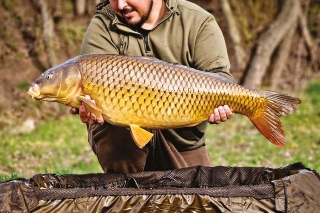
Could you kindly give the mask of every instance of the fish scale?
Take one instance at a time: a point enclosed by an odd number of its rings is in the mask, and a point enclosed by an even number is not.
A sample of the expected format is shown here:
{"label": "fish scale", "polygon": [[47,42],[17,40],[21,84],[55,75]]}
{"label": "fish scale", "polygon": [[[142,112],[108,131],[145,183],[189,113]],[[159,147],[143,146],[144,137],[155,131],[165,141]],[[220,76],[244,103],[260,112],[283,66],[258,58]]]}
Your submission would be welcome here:
{"label": "fish scale", "polygon": [[[285,141],[282,127],[279,117],[291,113],[298,108],[301,101],[297,98],[271,91],[255,90],[248,89],[227,80],[217,74],[204,72],[185,66],[168,63],[154,58],[101,54],[89,54],[75,57],[62,64],[48,70],[31,86],[28,92],[31,96],[39,100],[56,101],[74,107],[79,107],[81,103],[98,116],[101,114],[106,121],[112,124],[122,126],[130,126],[133,137],[138,145],[142,147],[151,139],[152,134],[140,128],[153,129],[165,129],[186,127],[195,125],[208,119],[214,108],[227,104],[233,112],[246,115],[263,135],[273,143],[282,147]],[[83,95],[89,95],[94,100],[95,104],[85,99]],[[60,91],[58,95],[55,91]],[[52,75],[54,79],[50,79]]]}
{"label": "fish scale", "polygon": [[[159,128],[179,126],[180,127],[193,125],[202,121],[209,116],[214,108],[225,104],[226,100],[232,102],[232,95],[224,95],[219,91],[231,91],[229,88],[223,89],[221,82],[209,81],[207,77],[196,73],[190,73],[186,72],[189,68],[165,63],[155,66],[153,60],[137,61],[136,58],[128,58],[131,60],[119,60],[119,56],[111,56],[107,59],[96,56],[95,58],[84,60],[81,65],[81,70],[84,92],[90,94],[99,106],[107,106],[102,109],[103,113],[111,115],[115,118],[108,122],[116,123],[134,123],[142,127],[155,128]],[[241,110],[237,105],[229,104],[232,109],[236,112]],[[100,91],[103,88],[111,88],[99,94],[91,91]],[[148,103],[154,106],[153,110],[147,107]],[[130,91],[131,96],[124,98],[128,91]],[[105,76],[109,76],[108,81],[104,80]],[[129,112],[137,116],[126,115]],[[191,87],[187,87],[188,83],[194,85]],[[125,81],[124,76],[130,76]],[[132,84],[127,86],[128,82],[132,82]],[[95,65],[100,63],[100,68]],[[173,101],[173,105],[168,103]],[[177,107],[177,111],[172,109]],[[112,69],[112,75],[109,73]],[[143,70],[139,69],[144,66]],[[125,121],[118,119],[126,119]],[[191,88],[198,88],[194,90]]]}

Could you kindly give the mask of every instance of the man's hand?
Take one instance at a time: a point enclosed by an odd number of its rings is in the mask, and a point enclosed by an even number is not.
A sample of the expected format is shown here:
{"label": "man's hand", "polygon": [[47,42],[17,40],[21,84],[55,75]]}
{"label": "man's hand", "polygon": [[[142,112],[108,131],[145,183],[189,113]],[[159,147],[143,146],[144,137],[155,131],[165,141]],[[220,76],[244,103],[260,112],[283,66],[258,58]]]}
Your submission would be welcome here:
{"label": "man's hand", "polygon": [[[78,108],[80,109],[72,108],[70,109],[70,113],[73,114],[78,114],[80,115],[80,119],[83,123],[92,124],[103,124],[104,122],[104,120],[102,116],[101,116],[97,118],[95,114],[88,111],[84,105],[82,105]],[[92,101],[94,104],[95,102],[95,101],[91,99],[89,95],[86,95],[85,98]]]}
{"label": "man's hand", "polygon": [[230,108],[226,105],[222,106],[217,107],[219,108],[215,108],[213,114],[210,115],[207,121],[211,124],[218,124],[222,122],[224,122],[232,117],[233,113]]}

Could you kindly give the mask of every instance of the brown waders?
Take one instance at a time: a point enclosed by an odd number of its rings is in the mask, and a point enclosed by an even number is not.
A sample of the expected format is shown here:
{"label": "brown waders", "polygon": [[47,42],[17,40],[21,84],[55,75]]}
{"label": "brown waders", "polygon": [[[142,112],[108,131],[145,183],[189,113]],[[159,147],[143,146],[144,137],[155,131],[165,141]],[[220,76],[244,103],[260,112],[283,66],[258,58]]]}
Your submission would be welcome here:
{"label": "brown waders", "polygon": [[134,172],[177,169],[187,167],[199,165],[206,166],[212,166],[211,159],[204,145],[194,150],[180,152],[174,147],[172,143],[166,140],[160,130],[153,130],[154,135],[152,139],[145,147],[141,149],[137,147],[132,138],[128,128],[115,126],[108,124],[104,124],[102,125],[93,125],[89,126],[89,141],[95,154],[97,155],[99,162],[104,172],[120,171],[123,172]]}

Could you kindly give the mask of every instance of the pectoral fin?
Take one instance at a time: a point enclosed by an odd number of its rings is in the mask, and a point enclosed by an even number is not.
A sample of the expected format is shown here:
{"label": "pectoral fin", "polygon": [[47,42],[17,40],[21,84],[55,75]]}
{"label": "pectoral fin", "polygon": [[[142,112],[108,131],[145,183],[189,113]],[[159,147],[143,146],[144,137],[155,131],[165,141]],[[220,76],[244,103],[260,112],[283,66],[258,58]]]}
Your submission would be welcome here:
{"label": "pectoral fin", "polygon": [[130,124],[131,134],[135,142],[139,148],[143,148],[151,139],[153,136],[153,134],[145,130],[139,126],[134,124]]}
{"label": "pectoral fin", "polygon": [[102,114],[102,109],[99,107],[94,103],[90,100],[87,99],[83,96],[77,96],[77,99],[82,102],[82,103],[86,108],[88,110],[93,113],[98,117],[100,117]]}

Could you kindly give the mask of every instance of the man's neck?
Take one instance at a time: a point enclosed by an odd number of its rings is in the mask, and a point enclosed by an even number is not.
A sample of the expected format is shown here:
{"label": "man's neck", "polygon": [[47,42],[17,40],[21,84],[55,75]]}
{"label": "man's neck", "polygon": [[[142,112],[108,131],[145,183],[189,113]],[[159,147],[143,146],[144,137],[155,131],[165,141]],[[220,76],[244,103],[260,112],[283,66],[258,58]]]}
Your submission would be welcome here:
{"label": "man's neck", "polygon": [[157,26],[161,21],[164,15],[166,9],[164,0],[154,0],[153,3],[152,9],[147,20],[145,21],[141,27],[142,28],[148,30],[150,30]]}

